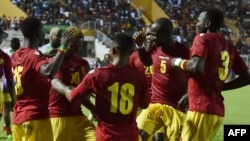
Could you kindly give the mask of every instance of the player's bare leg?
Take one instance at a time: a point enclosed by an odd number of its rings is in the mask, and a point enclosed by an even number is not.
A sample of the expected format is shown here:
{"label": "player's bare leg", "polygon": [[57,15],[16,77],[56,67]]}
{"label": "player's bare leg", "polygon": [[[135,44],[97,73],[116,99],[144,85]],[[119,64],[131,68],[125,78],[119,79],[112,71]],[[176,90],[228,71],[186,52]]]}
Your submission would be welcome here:
{"label": "player's bare leg", "polygon": [[5,124],[3,128],[4,129],[6,133],[8,138],[10,139],[12,138],[11,123],[11,119],[10,114],[12,106],[12,103],[10,102],[5,102],[4,106],[3,115],[4,122]]}

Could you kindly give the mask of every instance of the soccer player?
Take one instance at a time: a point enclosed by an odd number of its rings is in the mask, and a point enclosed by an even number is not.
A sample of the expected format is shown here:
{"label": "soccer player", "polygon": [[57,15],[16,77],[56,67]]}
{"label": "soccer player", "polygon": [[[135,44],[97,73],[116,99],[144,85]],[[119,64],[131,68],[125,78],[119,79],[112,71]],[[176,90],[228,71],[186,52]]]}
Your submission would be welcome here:
{"label": "soccer player", "polygon": [[[7,54],[0,49],[0,75],[3,79],[3,82],[2,82],[5,86],[1,92],[2,101],[1,105],[2,107],[1,112],[3,111],[4,122],[5,124],[3,129],[6,131],[7,137],[8,138],[12,138],[11,124],[10,113],[10,112],[13,107],[15,101],[14,100],[14,94],[15,96],[14,89],[13,75],[12,73],[11,60],[8,54]],[[3,38],[7,37],[7,33],[5,33],[0,27],[0,45],[1,43]]]}
{"label": "soccer player", "polygon": [[[227,90],[241,87],[250,84],[250,77],[247,66],[239,54],[236,48],[229,43],[225,38],[223,34],[218,33],[220,27],[223,23],[224,19],[223,13],[219,9],[213,8],[208,8],[201,12],[198,18],[198,21],[196,25],[197,32],[198,32],[193,42],[191,49],[191,59],[187,60],[188,59],[175,58],[171,61],[172,66],[181,68],[181,69],[191,73],[188,83],[188,91],[189,107],[181,136],[182,141],[213,141],[215,135],[223,122],[223,118],[225,114],[225,109],[223,101],[224,99],[221,93],[222,90]],[[239,76],[231,82],[224,83],[229,74],[231,69]]]}
{"label": "soccer player", "polygon": [[48,44],[44,45],[38,49],[43,53],[43,54],[49,57],[54,56],[56,54],[57,50],[60,46],[61,44],[61,40],[60,40],[62,36],[62,29],[59,27],[54,27],[52,28],[51,28],[49,36],[50,38],[50,42]]}
{"label": "soccer player", "polygon": [[[129,64],[135,67],[135,68],[146,76],[148,85],[148,91],[150,98],[152,94],[151,86],[151,83],[153,71],[153,65],[148,66],[148,67],[143,64],[140,59],[139,56],[138,50],[135,50],[131,55],[130,57]],[[159,139],[164,140],[165,136],[165,131],[163,126],[162,128],[157,131],[154,136],[154,141],[161,140]],[[145,36],[150,33],[150,27],[147,27],[144,34],[142,32],[141,37],[142,38],[146,39],[145,38]],[[150,52],[152,49],[150,45],[147,45],[147,43],[145,40],[143,44],[144,44],[147,52]],[[141,111],[141,109],[138,109],[137,115],[139,115]],[[138,40],[138,37],[134,38]],[[139,40],[142,41],[144,40]],[[143,31],[144,33],[144,30]]]}
{"label": "soccer player", "polygon": [[38,48],[41,42],[41,36],[43,36],[42,29],[42,24],[40,20],[34,17],[27,17],[23,22],[21,28],[22,33],[24,37],[24,48],[20,48],[12,55],[11,59],[12,65],[14,72],[14,78],[16,82],[15,89],[17,100],[14,108],[13,117],[13,139],[16,141],[53,141],[51,125],[49,117],[48,103],[49,99],[49,87],[48,78],[52,78],[59,69],[61,65],[70,43],[69,37],[71,36],[72,32],[65,32],[61,47],[59,49],[53,61],[49,62],[46,57],[42,55]]}
{"label": "soccer player", "polygon": [[75,27],[70,27],[65,31],[72,31],[72,36],[71,34],[70,40],[74,38],[74,42],[70,45],[65,57],[62,65],[58,73],[54,77],[54,83],[56,83],[55,87],[50,89],[50,99],[49,108],[52,127],[54,141],[95,141],[95,127],[93,123],[87,119],[87,117],[82,114],[81,105],[82,101],[72,103],[67,100],[65,96],[56,91],[58,86],[62,83],[68,85],[76,87],[80,83],[82,79],[89,71],[89,63],[79,55],[79,50],[83,45],[84,40],[84,36],[82,32],[79,28]]}
{"label": "soccer player", "polygon": [[149,100],[147,88],[146,78],[143,74],[139,72],[133,67],[128,64],[129,57],[133,50],[133,39],[131,36],[121,33],[119,33],[114,36],[113,42],[110,46],[109,54],[111,55],[112,64],[107,65],[100,68],[96,68],[88,73],[77,87],[72,90],[65,87],[63,91],[65,92],[67,99],[73,102],[80,100],[85,96],[94,93],[96,97],[95,103],[96,107],[97,123],[98,121],[96,132],[96,140],[101,141],[105,141],[109,140],[116,141],[138,141],[138,130],[136,122],[136,115],[138,107],[145,108],[148,106]]}
{"label": "soccer player", "polygon": [[186,94],[187,82],[188,75],[185,71],[179,70],[175,71],[175,70],[171,68],[171,58],[176,57],[182,57],[188,59],[189,57],[189,49],[185,46],[173,40],[172,34],[173,32],[173,26],[172,22],[168,19],[164,18],[159,18],[152,24],[150,28],[150,33],[146,34],[147,43],[152,49],[152,51],[148,52],[145,47],[143,47],[140,39],[142,32],[138,32],[135,36],[135,40],[137,45],[140,59],[146,67],[147,66],[153,65],[152,84],[151,83],[152,94],[150,103],[149,107],[141,112],[137,119],[138,126],[140,130],[140,135],[143,141],[145,141],[164,125],[167,131],[165,139],[175,141],[180,139],[180,134],[184,119],[184,113],[178,109],[178,102],[181,97]]}

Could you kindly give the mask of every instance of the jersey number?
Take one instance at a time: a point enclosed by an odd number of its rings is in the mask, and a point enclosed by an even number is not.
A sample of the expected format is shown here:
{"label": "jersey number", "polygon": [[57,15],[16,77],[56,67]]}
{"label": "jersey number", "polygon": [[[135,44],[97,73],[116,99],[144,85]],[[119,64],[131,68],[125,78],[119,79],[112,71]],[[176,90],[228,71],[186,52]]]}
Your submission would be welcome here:
{"label": "jersey number", "polygon": [[14,78],[16,82],[15,89],[16,95],[21,95],[23,92],[24,91],[22,86],[21,79],[21,72],[23,71],[23,67],[19,66],[17,66],[14,70]]}
{"label": "jersey number", "polygon": [[220,80],[224,81],[227,77],[229,72],[229,65],[228,67],[229,63],[230,57],[228,52],[226,51],[222,51],[221,53],[222,67],[218,68],[218,71]]}
{"label": "jersey number", "polygon": [[162,73],[166,73],[166,60],[161,60],[160,67],[160,72]]}
{"label": "jersey number", "polygon": [[147,67],[145,66],[144,65],[145,69],[145,75],[152,75],[153,73],[153,65]]}
{"label": "jersey number", "polygon": [[78,72],[75,72],[71,73],[71,84],[75,84],[76,85],[80,83],[80,73]]}
{"label": "jersey number", "polygon": [[133,85],[129,83],[125,83],[121,85],[117,82],[114,83],[108,87],[108,91],[112,92],[111,93],[111,105],[110,112],[115,113],[119,112],[118,111],[118,109],[120,113],[124,115],[130,114],[133,108],[133,103],[134,99],[133,98],[135,94],[135,90],[134,85]]}

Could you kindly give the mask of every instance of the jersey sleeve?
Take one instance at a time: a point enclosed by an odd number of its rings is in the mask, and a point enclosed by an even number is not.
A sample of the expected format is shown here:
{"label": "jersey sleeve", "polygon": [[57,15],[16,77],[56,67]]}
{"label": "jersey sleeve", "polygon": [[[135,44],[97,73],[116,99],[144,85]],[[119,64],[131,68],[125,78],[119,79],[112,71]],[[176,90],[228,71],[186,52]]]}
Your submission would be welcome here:
{"label": "jersey sleeve", "polygon": [[48,63],[48,61],[46,57],[42,55],[40,51],[36,51],[32,54],[34,55],[31,57],[33,63],[34,61],[35,66],[36,67],[34,67],[37,72],[39,72],[41,66],[47,63]]}
{"label": "jersey sleeve", "polygon": [[80,83],[81,84],[76,85],[78,86],[72,90],[71,95],[72,100],[73,100],[77,99],[82,98],[87,95],[93,92],[94,86],[94,73],[95,73],[93,69],[92,71],[91,71],[84,77]]}
{"label": "jersey sleeve", "polygon": [[191,48],[191,58],[195,56],[198,56],[204,59],[206,59],[208,52],[208,50],[206,46],[206,38],[203,36],[206,36],[202,34],[198,34],[198,36],[197,34],[194,40],[194,42]]}

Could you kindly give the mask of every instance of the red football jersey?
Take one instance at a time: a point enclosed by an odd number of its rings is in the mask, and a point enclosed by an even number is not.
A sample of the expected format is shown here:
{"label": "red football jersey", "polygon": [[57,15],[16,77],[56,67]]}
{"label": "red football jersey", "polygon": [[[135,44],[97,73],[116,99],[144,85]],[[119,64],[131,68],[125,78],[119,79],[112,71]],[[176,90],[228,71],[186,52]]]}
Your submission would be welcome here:
{"label": "red football jersey", "polygon": [[137,50],[133,52],[130,57],[129,64],[133,66],[138,70],[144,74],[145,74],[147,78],[148,88],[149,94],[151,97],[152,92],[151,87],[152,79],[153,69],[153,65],[147,67],[145,66],[144,65],[141,61],[139,57],[139,54]]}
{"label": "red football jersey", "polygon": [[152,91],[151,102],[154,103],[160,103],[169,105],[175,108],[177,108],[178,102],[181,97],[185,94],[186,94],[187,90],[188,73],[180,69],[172,68],[171,65],[171,59],[177,57],[185,59],[189,59],[190,52],[188,48],[180,43],[176,42],[174,47],[166,53],[162,50],[162,47],[158,47],[154,49],[151,55],[153,62],[154,66],[153,67],[154,72],[152,76]]}
{"label": "red football jersey", "polygon": [[14,78],[16,82],[15,88],[17,97],[17,102],[14,108],[14,124],[19,124],[31,120],[36,120],[40,119],[49,118],[48,104],[49,98],[49,86],[48,79],[39,73],[40,66],[47,63],[47,59],[41,53],[41,52],[36,49],[28,48],[21,48],[14,53],[11,58],[12,65],[14,72]]}
{"label": "red football jersey", "polygon": [[6,79],[11,80],[13,79],[12,69],[11,64],[11,60],[8,54],[7,54],[0,49],[0,77],[2,77],[3,73],[4,70],[4,74],[6,78]]}
{"label": "red football jersey", "polygon": [[225,39],[223,35],[216,33],[210,33],[208,34],[198,34],[195,38],[191,50],[191,57],[198,56],[204,59],[205,61],[203,72],[200,74],[191,75],[188,83],[189,105],[189,110],[201,112],[203,113],[214,114],[221,116],[224,116],[224,106],[223,102],[224,98],[221,94],[224,82],[226,79],[231,69],[237,74],[242,71],[246,71],[248,69],[245,63],[238,53],[237,49],[233,46]]}
{"label": "red football jersey", "polygon": [[[73,59],[65,56],[63,63],[60,69],[54,78],[58,78],[59,79],[65,84],[69,86],[73,86],[75,87],[80,83],[82,79],[89,71],[89,64],[86,60],[79,56]],[[57,93],[52,87],[50,90],[50,100],[49,105],[50,117],[60,117],[67,116],[82,115],[81,106],[82,102],[81,101],[77,102],[69,102],[64,95]]]}
{"label": "red football jersey", "polygon": [[138,141],[138,130],[136,122],[136,115],[138,107],[146,108],[149,103],[149,96],[147,90],[147,86],[146,77],[142,73],[138,71],[133,67],[129,65],[125,67],[121,68],[115,67],[111,64],[100,68],[99,68],[89,72],[84,78],[80,84],[73,90],[71,95],[73,99],[73,101],[82,97],[86,94],[94,93],[96,96],[96,100],[95,102],[98,122],[97,131],[97,138],[105,140],[112,140],[121,141],[126,140],[125,136],[128,137],[136,137],[130,141]]}

